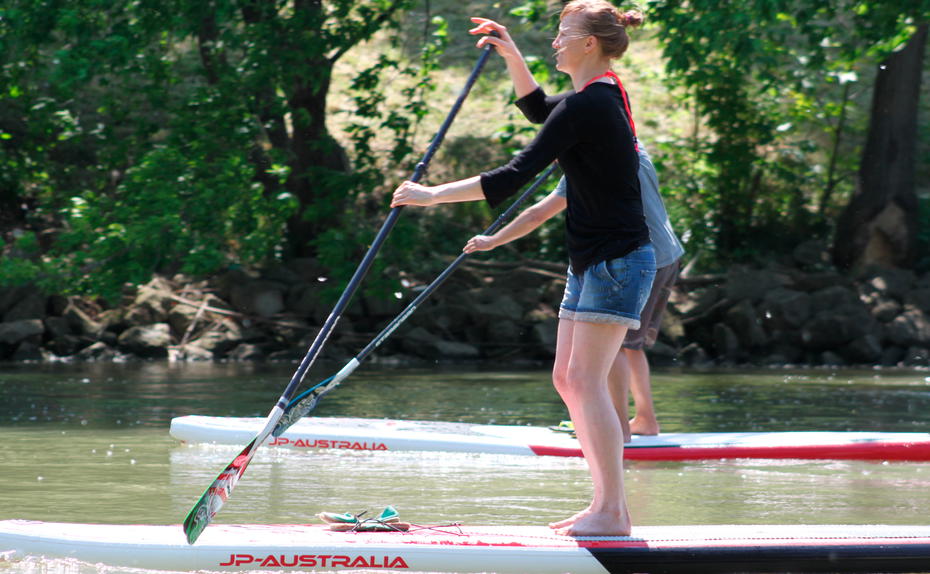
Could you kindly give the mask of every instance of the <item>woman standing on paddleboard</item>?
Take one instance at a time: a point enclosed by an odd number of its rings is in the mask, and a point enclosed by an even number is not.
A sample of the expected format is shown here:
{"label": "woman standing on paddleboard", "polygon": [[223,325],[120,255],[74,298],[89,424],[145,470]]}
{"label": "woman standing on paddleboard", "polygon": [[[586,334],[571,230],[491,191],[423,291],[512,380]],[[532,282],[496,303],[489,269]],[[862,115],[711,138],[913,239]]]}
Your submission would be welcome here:
{"label": "woman standing on paddleboard", "polygon": [[563,7],[558,35],[551,45],[556,51],[556,68],[572,77],[573,92],[548,97],[535,81],[504,26],[481,18],[472,33],[498,32],[500,38],[485,36],[478,42],[479,48],[490,42],[506,61],[518,98],[517,105],[530,121],[543,124],[535,139],[508,164],[475,177],[432,187],[404,181],[394,192],[392,207],[404,205],[427,206],[442,203],[483,200],[496,207],[557,158],[568,182],[566,233],[570,264],[564,297],[560,306],[557,349],[553,373],[554,384],[567,407],[592,476],[594,498],[588,507],[570,518],[550,525],[566,535],[628,535],[632,528],[623,488],[623,439],[621,422],[610,398],[607,375],[628,329],[640,327],[639,315],[648,296],[655,273],[655,259],[644,217],[638,173],[639,162],[628,107],[615,74],[610,69],[611,60],[624,54],[629,42],[626,27],[641,24],[641,16],[636,12],[623,14],[605,0],[574,0]]}

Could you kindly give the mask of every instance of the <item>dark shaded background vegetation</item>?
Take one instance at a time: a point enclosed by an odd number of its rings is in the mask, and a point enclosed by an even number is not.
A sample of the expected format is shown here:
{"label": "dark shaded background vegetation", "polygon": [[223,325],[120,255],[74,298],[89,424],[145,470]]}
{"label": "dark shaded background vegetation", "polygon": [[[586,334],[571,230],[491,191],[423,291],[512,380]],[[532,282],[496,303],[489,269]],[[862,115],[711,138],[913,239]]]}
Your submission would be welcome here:
{"label": "dark shaded background vegetation", "polygon": [[[204,277],[236,266],[259,267],[296,257],[317,259],[335,278],[347,278],[386,212],[387,192],[411,171],[477,56],[466,17],[479,14],[499,19],[512,28],[541,82],[552,90],[564,86],[550,58],[558,5],[535,0],[523,3],[347,0],[1,0],[0,21],[0,284],[34,284],[49,292],[117,298],[124,284],[145,284],[154,274]],[[692,270],[721,270],[735,263],[766,264],[811,237],[834,243],[834,262],[848,270],[873,263],[922,271],[930,269],[930,105],[925,57],[930,5],[926,0],[743,0],[733,2],[650,0],[639,4],[650,24],[635,34],[630,55],[618,66],[632,94],[640,133],[655,157],[673,222],[685,241]],[[503,65],[493,59],[431,169],[431,181],[470,175],[504,161],[534,132],[507,104],[510,94]],[[370,291],[389,293],[405,272],[424,272],[438,267],[492,216],[486,207],[475,203],[403,215],[367,284]],[[565,260],[557,221],[537,235],[489,257]],[[337,291],[343,280],[327,282]]]}

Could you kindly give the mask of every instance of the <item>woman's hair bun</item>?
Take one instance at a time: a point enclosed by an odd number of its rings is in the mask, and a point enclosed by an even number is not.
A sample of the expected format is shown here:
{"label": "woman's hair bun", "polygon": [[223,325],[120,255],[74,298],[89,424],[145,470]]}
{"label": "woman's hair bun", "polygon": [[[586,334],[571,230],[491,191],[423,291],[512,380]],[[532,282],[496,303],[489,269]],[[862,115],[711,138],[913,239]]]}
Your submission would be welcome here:
{"label": "woman's hair bun", "polygon": [[624,27],[633,28],[641,26],[644,20],[644,16],[641,12],[634,10],[630,10],[623,13],[619,16],[619,21]]}

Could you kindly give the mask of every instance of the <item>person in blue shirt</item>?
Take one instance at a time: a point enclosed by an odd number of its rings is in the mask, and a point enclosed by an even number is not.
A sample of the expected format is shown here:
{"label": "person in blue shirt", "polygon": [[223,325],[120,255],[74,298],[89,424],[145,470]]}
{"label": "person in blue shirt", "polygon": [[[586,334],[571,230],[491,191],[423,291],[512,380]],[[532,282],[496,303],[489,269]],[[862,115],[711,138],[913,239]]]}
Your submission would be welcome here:
{"label": "person in blue shirt", "polygon": [[506,62],[518,99],[516,104],[531,122],[543,124],[534,140],[505,165],[464,180],[431,186],[405,181],[394,191],[391,205],[429,206],[441,203],[483,200],[494,206],[516,192],[557,158],[568,183],[565,204],[565,224],[569,264],[566,289],[560,308],[557,346],[552,381],[568,410],[593,481],[593,498],[587,507],[569,518],[549,525],[558,532],[570,536],[629,535],[632,527],[623,484],[623,423],[613,404],[607,379],[628,330],[640,328],[640,314],[650,293],[655,270],[655,258],[645,219],[638,172],[639,159],[628,99],[616,74],[611,69],[611,61],[626,52],[629,42],[626,28],[641,24],[642,16],[637,12],[621,13],[606,0],[572,0],[562,9],[559,32],[551,46],[556,52],[556,68],[572,77],[573,91],[548,97],[533,77],[505,27],[495,22],[480,18],[471,33],[484,34],[477,45],[492,44]]}

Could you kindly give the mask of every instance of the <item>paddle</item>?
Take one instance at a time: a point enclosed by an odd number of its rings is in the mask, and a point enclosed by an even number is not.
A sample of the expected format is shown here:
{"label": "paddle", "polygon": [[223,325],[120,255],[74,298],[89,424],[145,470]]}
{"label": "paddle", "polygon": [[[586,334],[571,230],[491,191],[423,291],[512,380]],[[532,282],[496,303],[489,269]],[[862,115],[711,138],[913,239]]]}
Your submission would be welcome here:
{"label": "paddle", "polygon": [[[427,298],[454,272],[470,254],[462,253],[395,318],[358,354],[345,365],[339,372],[300,394],[287,405],[285,412],[272,432],[273,436],[278,437],[289,427],[312,410],[323,396],[332,390],[354,371],[364,359],[387,339],[417,308]],[[481,234],[488,235],[494,233],[539,186],[548,178],[555,168],[554,163]]]}
{"label": "paddle", "polygon": [[[194,543],[226,501],[259,447],[268,438],[282,416],[294,393],[303,380],[371,265],[382,244],[395,224],[401,209],[397,207],[391,210],[368,250],[314,341],[279,399],[269,414],[264,428],[216,478],[192,508],[182,524],[189,545]],[[488,45],[483,50],[452,108],[437,132],[423,157],[416,167],[410,181],[419,181],[488,59],[492,46]]]}

